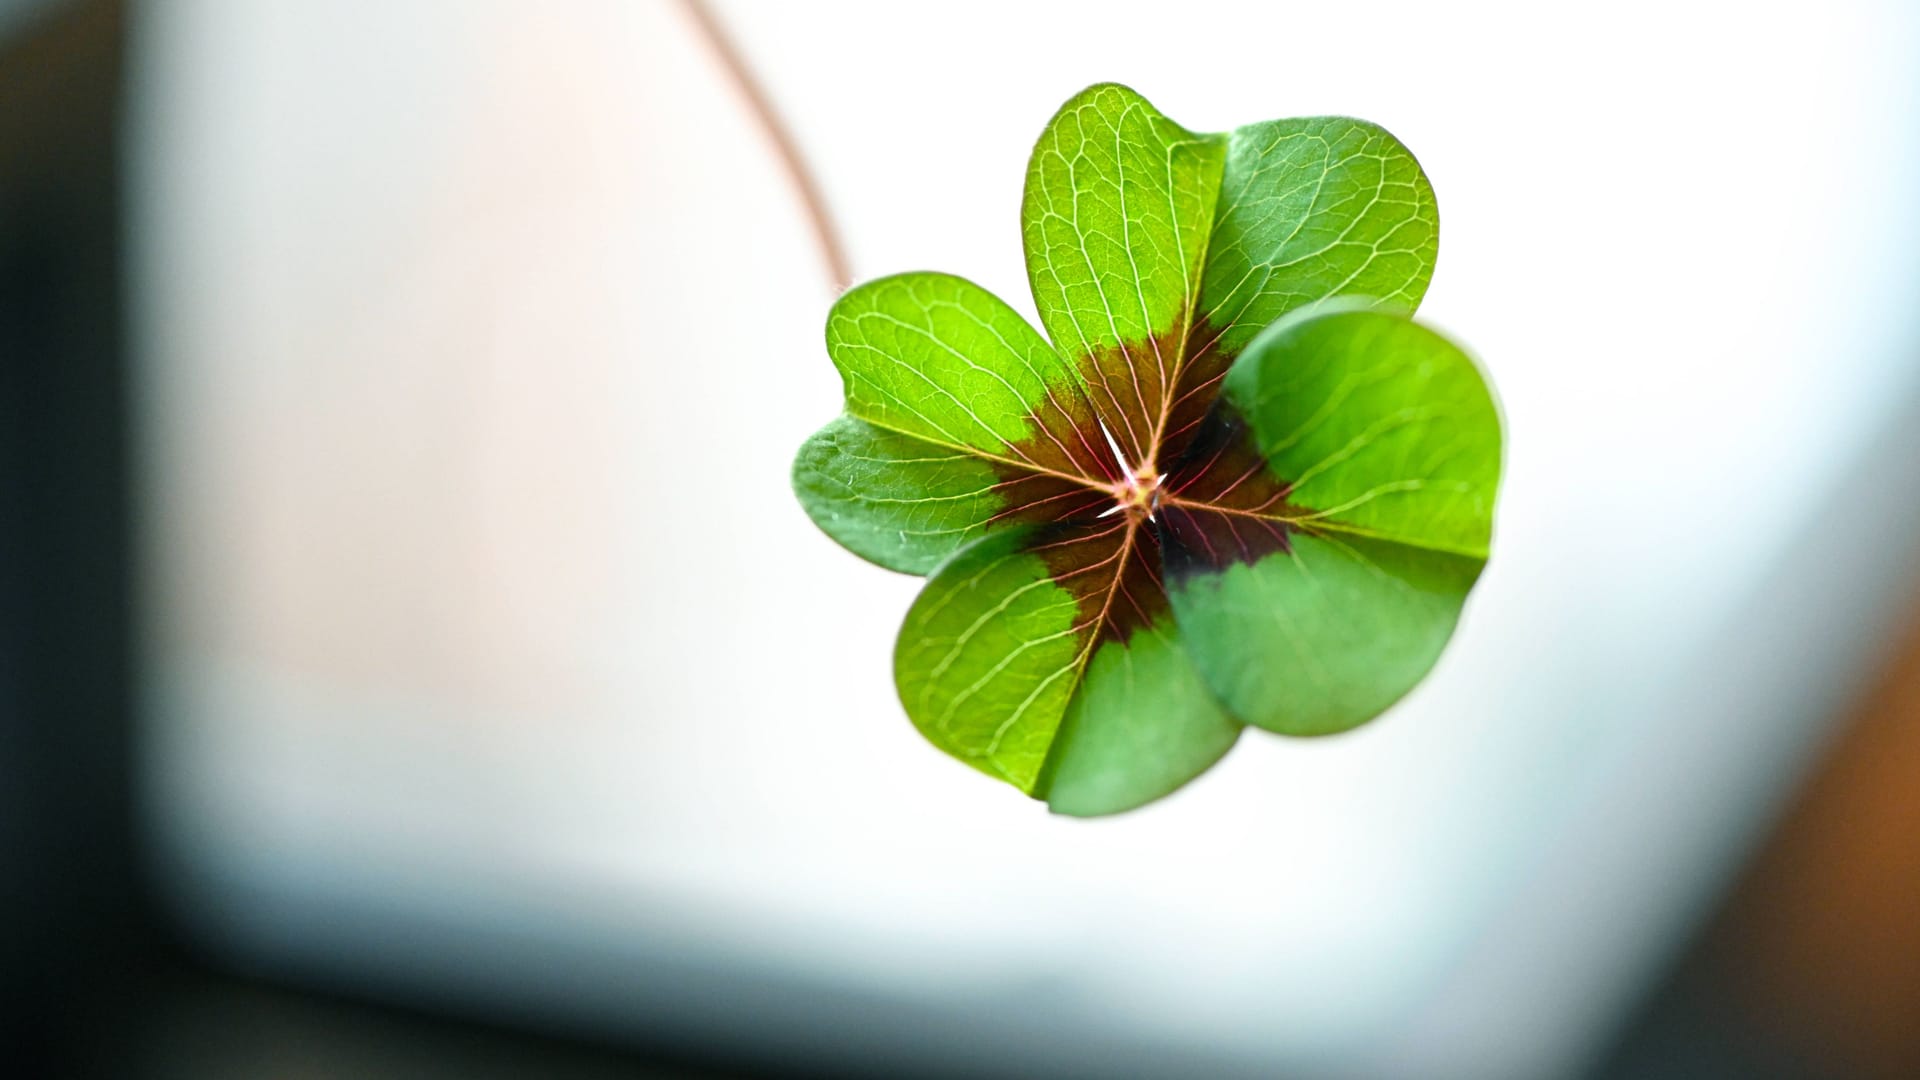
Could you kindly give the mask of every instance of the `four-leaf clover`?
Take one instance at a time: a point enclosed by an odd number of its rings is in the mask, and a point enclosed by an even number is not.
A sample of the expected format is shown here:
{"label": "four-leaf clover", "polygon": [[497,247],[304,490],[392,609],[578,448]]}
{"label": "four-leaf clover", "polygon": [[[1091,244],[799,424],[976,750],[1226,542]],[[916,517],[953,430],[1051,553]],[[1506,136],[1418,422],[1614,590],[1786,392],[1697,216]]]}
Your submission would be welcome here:
{"label": "four-leaf clover", "polygon": [[1043,131],[1028,168],[1022,216],[1028,274],[1046,339],[999,299],[958,276],[911,272],[849,290],[828,316],[827,351],[845,380],[845,413],[806,441],[794,466],[794,486],[809,515],[833,539],[882,567],[930,577],[899,633],[894,674],[908,717],[935,746],[1070,815],[1115,813],[1160,798],[1213,765],[1248,724],[1290,736],[1342,732],[1378,715],[1420,681],[1436,660],[1487,557],[1502,452],[1499,414],[1475,363],[1454,344],[1409,318],[1432,277],[1439,229],[1434,194],[1414,157],[1381,127],[1348,118],[1281,119],[1215,135],[1189,133],[1123,86],[1101,84],[1069,100]]}

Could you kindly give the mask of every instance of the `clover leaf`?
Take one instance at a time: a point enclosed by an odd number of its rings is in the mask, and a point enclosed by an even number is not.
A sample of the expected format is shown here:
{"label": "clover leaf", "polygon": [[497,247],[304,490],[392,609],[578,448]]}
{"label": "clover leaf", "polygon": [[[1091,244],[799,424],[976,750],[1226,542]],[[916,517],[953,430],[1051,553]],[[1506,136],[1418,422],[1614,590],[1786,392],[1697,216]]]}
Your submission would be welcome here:
{"label": "clover leaf", "polygon": [[1046,126],[1028,167],[1022,217],[1027,267],[1045,338],[1000,300],[958,276],[910,272],[849,290],[828,316],[827,351],[844,379],[846,411],[805,443],[794,466],[794,489],[815,523],[850,550],[889,569],[931,576],[903,623],[894,659],[897,688],[910,720],[940,749],[1070,815],[1116,813],[1162,797],[1213,765],[1249,725],[1292,736],[1341,732],[1375,717],[1412,688],[1434,664],[1487,557],[1501,458],[1500,416],[1474,361],[1443,336],[1409,319],[1432,277],[1439,225],[1433,192],[1415,159],[1383,128],[1347,117],[1270,121],[1215,135],[1187,132],[1126,87],[1100,84],[1073,97]]}

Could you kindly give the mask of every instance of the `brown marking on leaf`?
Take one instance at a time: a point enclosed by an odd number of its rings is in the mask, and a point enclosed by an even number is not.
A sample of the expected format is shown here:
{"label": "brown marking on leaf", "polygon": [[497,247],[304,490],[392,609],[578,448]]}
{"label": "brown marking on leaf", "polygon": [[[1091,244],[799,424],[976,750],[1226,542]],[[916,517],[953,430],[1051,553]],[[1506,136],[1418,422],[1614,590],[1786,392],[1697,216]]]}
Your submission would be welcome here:
{"label": "brown marking on leaf", "polygon": [[1179,320],[1173,329],[1143,341],[1099,349],[1076,360],[1100,407],[1100,415],[1132,465],[1139,466],[1156,460],[1154,440],[1168,396],[1173,392],[1181,366],[1178,353],[1184,343],[1184,320]]}
{"label": "brown marking on leaf", "polygon": [[1118,478],[1117,470],[1099,430],[1095,401],[1085,390],[1076,386],[1052,386],[1047,389],[1046,401],[1030,415],[1035,434],[1010,446],[1008,453],[1013,460],[1029,463],[1040,468],[1097,482],[1107,482]]}
{"label": "brown marking on leaf", "polygon": [[[1169,610],[1164,577],[1219,569],[1291,549],[1291,524],[1276,518],[1296,517],[1303,511],[1286,503],[1289,485],[1270,474],[1245,421],[1218,397],[1221,380],[1234,358],[1218,349],[1220,332],[1202,320],[1183,341],[1177,330],[1146,341],[1094,352],[1078,359],[1086,388],[1056,388],[1033,416],[1037,434],[1012,447],[1012,457],[1065,475],[1040,474],[1011,462],[999,465],[1001,491],[1015,504],[1001,514],[1005,519],[1044,524],[1029,550],[1043,558],[1051,578],[1074,596],[1080,613],[1076,625],[1099,641],[1125,641]],[[1159,483],[1154,499],[1144,505],[1127,500],[1124,476],[1106,441],[1109,433],[1131,466]],[[1185,346],[1195,353],[1176,365],[1171,350]],[[1154,446],[1153,431],[1164,433]]]}
{"label": "brown marking on leaf", "polygon": [[1217,328],[1203,317],[1196,322],[1187,338],[1187,352],[1172,391],[1172,399],[1162,437],[1162,455],[1170,457],[1178,457],[1199,434],[1219,394],[1220,383],[1238,354],[1225,352],[1220,343],[1226,328]]}
{"label": "brown marking on leaf", "polygon": [[999,478],[993,489],[1008,504],[989,519],[995,523],[1044,523],[1078,518],[1096,514],[1109,503],[1108,495],[1073,479],[998,464],[995,468]]}
{"label": "brown marking on leaf", "polygon": [[1219,572],[1237,563],[1251,564],[1270,554],[1292,552],[1291,526],[1284,521],[1186,504],[1173,504],[1162,509],[1156,528],[1160,556],[1167,576],[1175,582],[1200,572]]}
{"label": "brown marking on leaf", "polygon": [[1030,415],[1035,434],[1010,446],[1009,456],[1016,461],[1081,478],[1094,485],[1109,485],[1124,479],[1106,439],[1110,434],[1131,467],[1154,466],[1159,474],[1169,473],[1168,464],[1195,435],[1218,391],[1218,378],[1233,359],[1213,351],[1210,344],[1197,357],[1181,359],[1179,350],[1217,341],[1218,333],[1204,321],[1187,334],[1181,325],[1143,341],[1093,350],[1074,359],[1083,386],[1050,388],[1047,400]]}
{"label": "brown marking on leaf", "polygon": [[1301,510],[1285,502],[1292,486],[1271,474],[1265,456],[1258,451],[1248,424],[1224,400],[1216,402],[1191,432],[1169,474],[1158,533],[1163,564],[1170,576],[1178,577],[1204,570],[1219,571],[1236,562],[1251,563],[1271,553],[1291,551],[1291,524],[1279,518],[1300,516]]}
{"label": "brown marking on leaf", "polygon": [[1058,523],[1036,535],[1032,551],[1044,560],[1051,578],[1074,597],[1079,615],[1074,625],[1095,636],[1095,641],[1124,641],[1168,610],[1168,600],[1157,568],[1158,550],[1138,520],[1117,515],[1102,521],[1067,521]]}
{"label": "brown marking on leaf", "polygon": [[[1290,550],[1290,524],[1265,516],[1299,512],[1283,502],[1288,487],[1269,475],[1245,424],[1223,404],[1208,414],[1178,460],[1168,463],[1159,498],[1147,506],[1125,506],[1108,493],[1091,487],[1062,493],[1031,519],[1051,522],[1036,538],[1032,551],[1044,560],[1051,578],[1074,596],[1080,614],[1076,624],[1100,641],[1126,641],[1139,630],[1162,618],[1169,608],[1164,576],[1223,569],[1234,562],[1252,562],[1273,552]],[[1049,479],[1067,489],[1073,482]]]}
{"label": "brown marking on leaf", "polygon": [[1298,515],[1286,502],[1292,486],[1270,474],[1266,457],[1258,450],[1250,426],[1229,403],[1217,400],[1203,419],[1195,426],[1167,468],[1167,496],[1189,504],[1204,504],[1224,509],[1249,513]]}

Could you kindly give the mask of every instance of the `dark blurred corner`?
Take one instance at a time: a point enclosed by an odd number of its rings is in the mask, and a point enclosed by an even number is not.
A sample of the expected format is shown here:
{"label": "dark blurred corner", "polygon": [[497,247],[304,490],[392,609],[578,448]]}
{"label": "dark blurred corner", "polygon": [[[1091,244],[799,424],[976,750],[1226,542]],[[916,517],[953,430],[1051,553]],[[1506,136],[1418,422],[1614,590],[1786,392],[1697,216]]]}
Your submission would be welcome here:
{"label": "dark blurred corner", "polygon": [[101,3],[10,11],[0,36],[0,614],[0,916],[5,952],[0,1024],[31,1076],[80,1042],[78,1027],[107,1006],[105,995],[146,952],[149,935],[134,877],[126,418],[118,118],[123,36],[120,5]]}
{"label": "dark blurred corner", "polygon": [[1853,1078],[1891,1080],[1920,1077],[1920,595],[1914,595],[1904,638],[1726,902],[1645,1005],[1601,1071],[1603,1077]]}
{"label": "dark blurred corner", "polygon": [[1847,1075],[1866,1077],[1920,1077],[1920,620],[1913,621],[1899,656],[1757,865],[1710,945],[1710,957],[1755,1030],[1770,1032],[1800,1058],[1831,1063]]}

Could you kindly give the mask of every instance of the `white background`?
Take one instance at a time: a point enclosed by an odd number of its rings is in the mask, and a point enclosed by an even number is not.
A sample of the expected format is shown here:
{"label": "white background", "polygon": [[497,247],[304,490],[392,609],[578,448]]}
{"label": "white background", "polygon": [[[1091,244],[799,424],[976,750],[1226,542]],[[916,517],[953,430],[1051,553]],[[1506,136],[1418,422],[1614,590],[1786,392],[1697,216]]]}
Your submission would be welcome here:
{"label": "white background", "polygon": [[[504,940],[554,939],[530,964],[601,944],[639,959],[609,977],[548,969],[541,991],[622,1020],[619,986],[674,982],[642,961],[668,948],[695,981],[727,969],[872,995],[969,1035],[980,1062],[1100,1065],[1096,1048],[1127,1037],[1246,1065],[1465,1078],[1557,1075],[1580,1065],[1734,861],[1870,652],[1917,492],[1886,458],[1920,391],[1913,304],[1920,278],[1920,26],[1905,6],[1510,6],[724,3],[720,8],[812,158],[861,276],[933,268],[970,276],[1029,313],[1016,215],[1026,152],[1055,105],[1091,81],[1124,81],[1198,131],[1280,116],[1347,113],[1385,124],[1421,157],[1442,208],[1441,260],[1423,314],[1483,357],[1510,426],[1494,559],[1435,675],[1381,723],[1308,743],[1250,734],[1220,767],[1164,804],[1108,821],[1061,820],[927,747],[892,700],[891,636],[918,583],[865,565],[813,530],[786,488],[793,450],[838,410],[839,386],[819,341],[830,290],[775,159],[680,8],[666,2],[249,4],[153,4],[138,21],[136,203],[147,428],[152,781],[163,867],[203,932],[263,962],[401,982],[456,978]],[[845,1024],[814,1034],[852,1048],[905,1037]],[[730,1020],[779,1045],[787,1037],[746,1010]]]}

